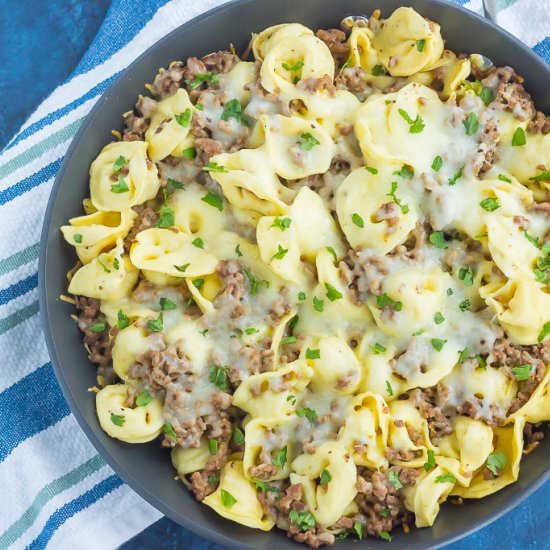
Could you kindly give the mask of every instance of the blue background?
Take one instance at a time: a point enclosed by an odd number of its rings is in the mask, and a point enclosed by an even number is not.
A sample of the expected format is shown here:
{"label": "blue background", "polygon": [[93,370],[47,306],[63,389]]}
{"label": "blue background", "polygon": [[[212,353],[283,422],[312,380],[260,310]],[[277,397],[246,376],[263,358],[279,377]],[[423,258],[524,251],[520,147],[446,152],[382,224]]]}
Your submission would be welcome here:
{"label": "blue background", "polygon": [[[36,106],[58,85],[68,76],[88,47],[101,23],[109,4],[109,0],[1,0],[2,13],[0,20],[0,91],[2,99],[0,103],[0,149],[5,145]],[[521,505],[490,526],[458,543],[448,546],[446,550],[469,550],[473,548],[496,549],[550,549],[550,506],[545,494],[550,487],[550,482],[540,489]],[[130,541],[122,546],[123,550],[149,549],[222,550],[220,546],[205,541],[167,519],[163,518]]]}

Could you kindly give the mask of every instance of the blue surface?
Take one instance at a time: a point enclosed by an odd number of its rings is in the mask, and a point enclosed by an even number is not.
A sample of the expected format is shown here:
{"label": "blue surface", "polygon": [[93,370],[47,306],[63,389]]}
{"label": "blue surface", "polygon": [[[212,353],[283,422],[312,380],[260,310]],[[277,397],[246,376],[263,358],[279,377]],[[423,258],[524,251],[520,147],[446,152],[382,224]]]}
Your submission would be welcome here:
{"label": "blue surface", "polygon": [[[0,148],[9,140],[32,111],[74,68],[95,34],[109,5],[109,0],[1,0],[2,14],[0,18],[0,34],[2,41],[0,48],[0,91],[5,99],[0,107]],[[550,488],[550,482],[531,496],[527,501],[490,526],[458,543],[448,546],[446,550],[469,550],[473,548],[513,550],[534,549],[550,549],[550,506],[545,494]],[[152,549],[165,550],[223,550],[221,546],[212,544],[198,537],[167,519],[163,518],[121,547],[125,550]]]}

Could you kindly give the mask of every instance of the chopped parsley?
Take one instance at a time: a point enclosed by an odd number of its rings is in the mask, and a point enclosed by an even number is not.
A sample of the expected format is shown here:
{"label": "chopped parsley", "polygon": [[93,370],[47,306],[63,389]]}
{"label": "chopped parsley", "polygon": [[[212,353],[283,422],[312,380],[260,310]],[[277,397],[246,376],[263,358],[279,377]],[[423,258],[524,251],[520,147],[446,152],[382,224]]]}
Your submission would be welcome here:
{"label": "chopped parsley", "polygon": [[550,182],[550,170],[544,170],[539,174],[533,177],[529,178],[530,181],[541,182]]}
{"label": "chopped parsley", "polygon": [[360,228],[364,228],[364,221],[362,217],[357,213],[353,213],[352,216],[352,221],[356,226]]}
{"label": "chopped parsley", "polygon": [[83,240],[82,234],[76,233],[73,237],[74,242],[78,243],[78,244],[82,243],[82,238]]}
{"label": "chopped parsley", "polygon": [[275,227],[281,229],[279,230],[284,231],[290,227],[292,222],[291,218],[285,217],[284,218],[276,217],[273,222],[271,226],[271,227]]}
{"label": "chopped parsley", "polygon": [[431,341],[432,347],[438,352],[442,350],[444,346],[447,341],[446,339],[432,338]]}
{"label": "chopped parsley", "polygon": [[471,136],[478,132],[479,128],[479,121],[477,115],[471,111],[463,123],[468,136]]}
{"label": "chopped parsley", "polygon": [[518,147],[519,146],[524,146],[526,143],[526,136],[525,132],[522,127],[518,127],[515,131],[512,138],[512,146]]}
{"label": "chopped parsley", "polygon": [[384,531],[380,531],[379,534],[380,539],[390,542],[392,541],[392,537],[390,533],[388,531],[382,530]]}
{"label": "chopped parsley", "polygon": [[396,194],[398,187],[398,183],[394,181],[392,182],[391,183],[391,191],[387,195],[393,198],[394,203],[400,208],[403,214],[407,214],[409,212],[409,208],[408,204],[402,204],[401,199],[399,199],[396,195]]}
{"label": "chopped parsley", "polygon": [[529,364],[525,364],[514,367],[511,369],[517,381],[525,381],[530,378],[533,367]]}
{"label": "chopped parsley", "polygon": [[208,334],[209,329],[202,329],[204,330],[200,330],[199,333],[201,336],[206,337],[207,332]]}
{"label": "chopped parsley", "polygon": [[443,160],[441,156],[437,155],[434,159],[432,163],[431,167],[434,171],[439,172],[443,164]]}
{"label": "chopped parsley", "polygon": [[233,432],[232,437],[233,442],[237,445],[243,445],[245,442],[245,437],[243,432],[240,427],[235,427]]}
{"label": "chopped parsley", "polygon": [[198,289],[200,290],[200,289],[204,283],[204,279],[202,278],[197,278],[192,281],[193,286]]}
{"label": "chopped parsley", "polygon": [[121,171],[124,166],[128,163],[128,161],[125,157],[121,155],[121,156],[117,157],[113,164],[113,172],[116,174]]}
{"label": "chopped parsley", "polygon": [[377,342],[372,346],[371,346],[374,353],[377,354],[381,354],[385,352],[387,348],[381,344]]}
{"label": "chopped parsley", "polygon": [[537,340],[538,342],[542,342],[549,333],[550,335],[550,320],[543,325],[543,327],[538,335]]}
{"label": "chopped parsley", "polygon": [[306,351],[306,358],[312,360],[319,359],[320,357],[320,350],[318,349],[312,349],[308,347]]}
{"label": "chopped parsley", "polygon": [[397,175],[405,179],[412,179],[414,176],[414,168],[408,165],[403,165],[401,169],[392,173],[395,175]]}
{"label": "chopped parsley", "polygon": [[307,407],[304,407],[297,410],[296,411],[296,415],[299,417],[307,418],[311,423],[315,423],[317,419],[317,413],[316,411],[312,409]]}
{"label": "chopped parsley", "polygon": [[223,391],[228,388],[228,376],[229,366],[223,366],[211,365],[209,371],[209,381],[213,384],[219,389]]}
{"label": "chopped parsley", "polygon": [[297,342],[297,337],[295,336],[285,336],[287,337],[283,337],[281,341],[282,344],[285,345],[293,344]]}
{"label": "chopped parsley", "polygon": [[414,120],[413,120],[407,112],[403,109],[399,107],[398,111],[400,115],[409,125],[409,133],[420,133],[425,128],[425,124],[423,120],[418,114]]}
{"label": "chopped parsley", "polygon": [[376,300],[376,304],[377,308],[383,310],[386,306],[396,311],[401,311],[403,306],[402,302],[396,301],[391,298],[385,293],[377,296]]}
{"label": "chopped parsley", "polygon": [[392,486],[397,490],[402,489],[403,485],[400,480],[398,474],[395,470],[391,470],[388,475],[388,479]]}
{"label": "chopped parsley", "polygon": [[387,74],[386,70],[383,65],[379,64],[375,64],[371,70],[371,74],[374,76],[382,76]]}
{"label": "chopped parsley", "polygon": [[494,99],[494,93],[490,88],[483,86],[477,95],[478,95],[485,105],[486,106],[488,106]]}
{"label": "chopped parsley", "polygon": [[111,270],[104,264],[102,260],[98,259],[100,258],[98,256],[97,261],[98,263],[103,269],[106,273],[111,273]]}
{"label": "chopped parsley", "polygon": [[294,406],[296,403],[296,396],[291,394],[289,394],[286,399],[286,401],[290,403],[290,404]]}
{"label": "chopped parsley", "polygon": [[218,452],[219,446],[217,439],[209,438],[208,443],[209,451],[210,455],[214,455]]}
{"label": "chopped parsley", "polygon": [[119,427],[123,427],[125,422],[125,416],[123,415],[117,415],[113,413],[111,413],[110,418],[112,423]]}
{"label": "chopped parsley", "polygon": [[182,156],[187,160],[193,160],[196,156],[196,150],[194,147],[190,147],[185,149],[182,151]]}
{"label": "chopped parsley", "polygon": [[127,315],[121,310],[119,310],[117,316],[118,321],[117,322],[117,327],[122,330],[123,329],[129,326],[129,319]]}
{"label": "chopped parsley", "polygon": [[375,168],[370,166],[365,166],[365,169],[370,173],[374,175],[378,174],[378,169]]}
{"label": "chopped parsley", "polygon": [[153,397],[147,390],[144,390],[137,396],[136,401],[136,406],[145,406],[152,402],[154,398]]}
{"label": "chopped parsley", "polygon": [[221,120],[227,121],[231,118],[235,119],[239,123],[244,126],[250,126],[251,124],[250,120],[242,113],[242,107],[240,101],[237,99],[232,99],[224,104],[224,110],[221,116]]}
{"label": "chopped parsley", "polygon": [[223,506],[227,508],[231,508],[237,501],[237,500],[232,494],[227,491],[223,489],[221,489],[220,494],[221,502]]}
{"label": "chopped parsley", "polygon": [[299,320],[299,316],[297,314],[290,319],[288,326],[289,331],[292,333],[294,330]]}
{"label": "chopped parsley", "polygon": [[497,198],[490,197],[483,200],[479,203],[481,207],[485,210],[489,212],[492,212],[496,210],[501,206]]}
{"label": "chopped parsley", "polygon": [[253,327],[249,327],[244,330],[244,332],[246,335],[250,335],[255,334],[260,332],[259,330]]}
{"label": "chopped parsley", "polygon": [[278,245],[278,247],[277,252],[271,257],[271,261],[272,260],[276,259],[279,260],[283,259],[288,252],[288,249],[283,248],[281,245]]}
{"label": "chopped parsley", "polygon": [[338,259],[336,252],[333,247],[329,246],[328,247],[327,245],[326,250],[333,256],[335,263]]}
{"label": "chopped parsley", "polygon": [[240,248],[240,244],[237,244],[235,247],[235,255],[236,253],[237,257],[241,257],[243,256],[242,252]]}
{"label": "chopped parsley", "polygon": [[508,183],[512,183],[512,180],[508,177],[503,174],[499,174],[498,177],[499,180]]}
{"label": "chopped parsley", "polygon": [[469,355],[469,351],[470,351],[468,347],[466,347],[460,352],[458,360],[459,364],[462,364],[468,359]]}
{"label": "chopped parsley", "polygon": [[212,474],[208,476],[207,481],[210,486],[215,487],[219,481],[217,476],[213,474]]}
{"label": "chopped parsley", "polygon": [[456,184],[459,178],[460,179],[462,176],[464,167],[461,167],[452,177],[448,179],[448,185],[452,186]]}
{"label": "chopped parsley", "polygon": [[524,234],[526,238],[531,244],[537,248],[538,248],[539,242],[539,238],[531,235],[526,231],[524,231]]}
{"label": "chopped parsley", "polygon": [[272,458],[272,464],[281,468],[283,468],[285,465],[287,461],[287,446],[285,446],[275,453],[275,454]]}
{"label": "chopped parsley", "polygon": [[192,241],[192,245],[198,248],[203,249],[204,249],[204,242],[202,238],[198,237]]}
{"label": "chopped parsley", "polygon": [[104,331],[106,327],[106,323],[103,321],[99,321],[89,326],[88,328],[91,332],[96,333],[100,333]]}
{"label": "chopped parsley", "polygon": [[468,298],[459,303],[459,308],[461,312],[464,312],[471,309],[471,303],[469,299]]}
{"label": "chopped parsley", "polygon": [[173,427],[170,423],[164,423],[162,427],[162,431],[168,436],[173,439],[177,439],[177,435]]}
{"label": "chopped parsley", "polygon": [[324,300],[318,298],[314,296],[313,299],[313,305],[314,309],[318,312],[323,312],[324,308]]}
{"label": "chopped parsley", "polygon": [[129,188],[127,183],[123,178],[119,176],[118,181],[116,184],[111,185],[110,190],[111,188],[111,192],[118,194],[129,192]]}
{"label": "chopped parsley", "polygon": [[305,301],[307,297],[305,291],[304,293],[303,291],[298,293],[298,300],[303,301]]}
{"label": "chopped parsley", "polygon": [[146,325],[148,330],[151,332],[158,332],[162,331],[163,327],[163,315],[161,311],[157,319],[153,320],[148,320]]}
{"label": "chopped parsley", "polygon": [[501,452],[497,451],[492,453],[491,453],[487,459],[487,463],[486,464],[487,468],[493,475],[497,476],[501,474],[507,463],[507,458],[505,454]]}
{"label": "chopped parsley", "polygon": [[176,269],[181,272],[185,272],[189,266],[191,264],[189,263],[185,263],[187,264],[183,264],[180,266],[174,265],[175,269]]}
{"label": "chopped parsley", "polygon": [[354,521],[353,525],[353,529],[357,536],[359,540],[362,540],[363,536],[363,527],[362,523],[358,521]]}
{"label": "chopped parsley", "polygon": [[159,217],[156,223],[156,227],[163,228],[168,228],[174,226],[175,220],[174,212],[169,206],[163,205],[160,209],[159,213]]}
{"label": "chopped parsley", "polygon": [[113,260],[113,266],[115,270],[118,270],[120,266],[120,263],[118,258],[116,256]]}
{"label": "chopped parsley", "polygon": [[260,489],[261,491],[264,495],[268,492],[280,492],[280,490],[278,487],[266,484],[265,482],[259,481],[255,481],[255,485],[256,489]]}
{"label": "chopped parsley", "polygon": [[203,171],[210,172],[218,172],[222,173],[227,172],[227,170],[224,166],[220,165],[215,162],[211,161],[208,161],[206,165],[202,168]]}
{"label": "chopped parsley", "polygon": [[434,314],[434,321],[436,324],[440,324],[444,322],[445,320],[445,318],[440,311],[439,313],[439,311]]}
{"label": "chopped parsley", "polygon": [[306,151],[310,151],[315,146],[320,145],[320,141],[313,136],[310,132],[301,134],[301,135],[298,141],[298,144],[300,148]]}
{"label": "chopped parsley", "polygon": [[446,249],[448,248],[443,231],[435,231],[430,234],[429,239],[430,243],[432,244],[438,248],[442,249]]}
{"label": "chopped parsley", "polygon": [[474,282],[474,272],[471,266],[467,266],[469,267],[460,267],[458,275],[459,279],[463,282],[465,286],[472,286]]}
{"label": "chopped parsley", "polygon": [[289,518],[291,522],[298,526],[302,531],[307,531],[315,527],[316,523],[314,516],[308,511],[298,512],[296,510],[292,509],[289,514]]}
{"label": "chopped parsley", "polygon": [[175,117],[176,122],[181,126],[185,128],[189,127],[191,120],[192,116],[192,112],[191,108],[187,108],[183,113],[176,114]]}
{"label": "chopped parsley", "polygon": [[205,73],[200,73],[195,75],[192,81],[186,81],[186,83],[191,89],[195,89],[199,88],[202,84],[206,83],[209,85],[217,84],[219,81],[219,75],[211,72],[207,72]]}
{"label": "chopped parsley", "polygon": [[327,291],[326,295],[329,300],[331,301],[335,301],[343,298],[343,297],[342,293],[337,290],[334,286],[329,283],[325,283],[325,287]]}
{"label": "chopped parsley", "polygon": [[300,60],[298,61],[297,61],[292,65],[287,64],[286,62],[282,63],[282,67],[286,70],[290,72],[296,72],[300,70],[304,66],[304,62]]}
{"label": "chopped parsley", "polygon": [[249,282],[250,288],[250,293],[253,295],[257,294],[259,289],[260,281],[253,275],[251,271],[250,271],[246,269],[244,271],[247,278]]}
{"label": "chopped parsley", "polygon": [[159,301],[160,306],[162,311],[173,310],[177,307],[176,303],[165,297],[161,297]]}
{"label": "chopped parsley", "polygon": [[394,392],[390,382],[386,380],[385,383],[386,392],[390,397],[394,395]]}
{"label": "chopped parsley", "polygon": [[182,190],[186,188],[185,187],[183,183],[179,182],[179,181],[169,177],[168,179],[167,177],[167,185],[171,186],[174,189]]}
{"label": "chopped parsley", "polygon": [[423,52],[426,42],[426,40],[424,39],[418,39],[420,40],[416,40],[416,48],[418,52]]}
{"label": "chopped parsley", "polygon": [[449,473],[445,473],[440,475],[436,477],[435,482],[438,483],[456,483],[456,479],[453,474]]}
{"label": "chopped parsley", "polygon": [[435,459],[435,455],[433,451],[428,449],[427,454],[427,460],[424,464],[423,467],[426,472],[428,472],[435,468],[436,464]]}
{"label": "chopped parsley", "polygon": [[202,201],[217,209],[221,212],[224,209],[223,198],[217,193],[209,191],[205,196],[201,198]]}

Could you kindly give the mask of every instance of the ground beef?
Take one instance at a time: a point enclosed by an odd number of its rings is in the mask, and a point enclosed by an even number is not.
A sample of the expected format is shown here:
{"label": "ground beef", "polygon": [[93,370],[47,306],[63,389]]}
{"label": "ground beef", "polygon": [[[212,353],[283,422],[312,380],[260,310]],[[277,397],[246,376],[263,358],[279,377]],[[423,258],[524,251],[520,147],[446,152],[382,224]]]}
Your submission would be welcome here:
{"label": "ground beef", "polygon": [[417,388],[408,392],[411,401],[420,413],[426,420],[428,424],[431,441],[436,441],[443,436],[448,435],[452,432],[452,424],[450,418],[443,413],[442,406],[437,402],[440,397],[440,393],[436,387],[430,388]]}
{"label": "ground beef", "polygon": [[145,133],[149,127],[151,117],[157,109],[157,101],[147,96],[140,96],[133,110],[126,113],[123,116],[124,123],[123,140],[128,141],[145,140]]}
{"label": "ground beef", "polygon": [[497,339],[493,349],[488,358],[487,363],[494,367],[506,369],[510,377],[514,376],[511,370],[514,367],[527,364],[532,366],[530,377],[527,380],[518,382],[518,392],[510,407],[508,414],[515,412],[526,403],[541,381],[546,371],[546,367],[550,362],[550,342],[543,342],[539,344],[527,346],[521,346],[512,344],[504,338]]}
{"label": "ground beef", "polygon": [[[117,377],[112,366],[112,350],[118,330],[116,327],[110,329],[105,317],[100,311],[100,302],[99,300],[82,296],[75,296],[75,306],[79,312],[78,319],[78,327],[84,335],[83,341],[88,353],[89,360],[98,365],[97,374],[99,385],[107,385],[116,381]],[[98,323],[104,323],[105,328],[99,332],[91,331],[90,327]]]}
{"label": "ground beef", "polygon": [[497,120],[492,116],[486,116],[482,115],[480,119],[483,125],[483,129],[478,135],[478,149],[472,163],[472,172],[474,176],[478,176],[490,170],[494,162],[496,149],[500,138],[500,133],[497,126]]}
{"label": "ground beef", "polygon": [[202,62],[208,71],[216,73],[228,73],[240,60],[238,56],[230,51],[225,50],[212,53],[207,55],[202,58]]}
{"label": "ground beef", "polygon": [[246,307],[243,302],[244,298],[248,291],[249,284],[250,284],[240,261],[236,260],[223,260],[218,265],[217,271],[222,283],[222,289],[213,301],[216,308],[231,307],[231,318],[236,319],[242,316],[246,311]]}
{"label": "ground beef", "polygon": [[198,160],[204,165],[207,163],[212,156],[223,153],[224,152],[224,148],[223,144],[219,141],[211,138],[199,138],[195,140],[194,144]]}
{"label": "ground beef", "polygon": [[349,58],[350,50],[347,40],[346,33],[339,29],[328,29],[326,30],[322,29],[317,31],[316,36],[327,45],[338,66],[344,63]]}
{"label": "ground beef", "polygon": [[318,78],[312,77],[305,79],[299,81],[296,87],[300,89],[305,90],[312,92],[327,92],[333,97],[335,93],[335,87],[332,79],[330,75],[324,75]]}
{"label": "ground beef", "polygon": [[524,439],[524,447],[527,453],[529,452],[537,446],[544,438],[544,432],[535,425],[531,423],[527,422],[524,427],[523,433]]}
{"label": "ground beef", "polygon": [[358,96],[358,98],[362,100],[366,98],[368,94],[365,92],[370,92],[371,88],[367,81],[367,73],[362,67],[358,66],[359,67],[351,67],[343,69],[337,76],[335,82],[336,88],[350,91]]}
{"label": "ground beef", "polygon": [[151,208],[140,205],[133,207],[134,211],[138,214],[134,221],[134,222],[124,240],[124,248],[126,252],[129,252],[131,246],[140,232],[155,226],[158,219],[157,213]]}
{"label": "ground beef", "polygon": [[529,123],[527,127],[528,131],[535,134],[537,133],[541,133],[545,135],[550,133],[550,118],[543,113],[538,111],[535,116]]}
{"label": "ground beef", "polygon": [[249,471],[250,476],[260,480],[266,480],[272,477],[278,473],[278,468],[272,464],[266,463],[261,464],[257,465],[250,468]]}

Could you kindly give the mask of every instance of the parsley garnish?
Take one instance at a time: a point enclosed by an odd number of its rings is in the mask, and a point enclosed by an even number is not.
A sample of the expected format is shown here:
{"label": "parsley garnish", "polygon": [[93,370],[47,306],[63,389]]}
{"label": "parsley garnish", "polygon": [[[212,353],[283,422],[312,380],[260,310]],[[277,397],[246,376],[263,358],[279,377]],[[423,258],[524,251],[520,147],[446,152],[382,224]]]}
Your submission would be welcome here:
{"label": "parsley garnish", "polygon": [[389,472],[388,477],[389,482],[391,483],[393,487],[397,490],[402,489],[403,485],[400,480],[399,477],[398,473],[394,470],[393,470]]}
{"label": "parsley garnish", "polygon": [[123,427],[125,422],[125,416],[123,415],[117,415],[113,413],[111,413],[110,418],[112,423],[116,425],[116,426]]}
{"label": "parsley garnish", "polygon": [[169,206],[163,205],[160,209],[159,214],[159,218],[157,221],[156,226],[160,228],[168,228],[173,226],[175,222],[174,212]]}
{"label": "parsley garnish", "polygon": [[189,81],[185,81],[188,86],[192,89],[196,89],[200,87],[203,83],[207,83],[208,85],[212,84],[216,84],[219,82],[219,78],[217,74],[210,72],[205,73],[199,73],[194,76],[193,80]]}
{"label": "parsley garnish", "polygon": [[82,243],[82,234],[76,233],[78,234],[74,234],[73,239],[76,243]]}
{"label": "parsley garnish", "polygon": [[89,330],[94,333],[99,333],[104,331],[106,327],[106,323],[103,321],[99,321],[87,327]]}
{"label": "parsley garnish", "polygon": [[202,278],[197,278],[192,281],[193,286],[195,286],[195,288],[200,289],[204,283],[204,279]]}
{"label": "parsley garnish", "polygon": [[359,540],[362,540],[363,536],[363,524],[358,521],[354,521],[353,525],[353,529],[357,536]]}
{"label": "parsley garnish", "polygon": [[440,311],[439,313],[439,311],[434,314],[434,321],[436,324],[440,324],[444,322],[445,320],[445,318]]}
{"label": "parsley garnish", "polygon": [[549,333],[550,335],[550,320],[543,325],[543,327],[538,336],[537,339],[538,342],[542,342]]}
{"label": "parsley garnish", "polygon": [[486,106],[488,106],[494,99],[494,95],[493,91],[489,88],[485,87],[482,87],[482,88],[478,94],[477,94]]}
{"label": "parsley garnish", "polygon": [[272,458],[272,464],[281,468],[283,468],[285,465],[287,461],[287,446],[285,446],[275,453],[275,454]]}
{"label": "parsley garnish", "polygon": [[277,252],[271,257],[271,261],[272,260],[276,259],[279,260],[283,259],[288,252],[288,249],[283,248],[281,245],[278,245],[278,247]]}
{"label": "parsley garnish", "polygon": [[379,64],[375,64],[371,70],[371,74],[374,76],[382,76],[387,74],[386,70],[383,65]]}
{"label": "parsley garnish", "polygon": [[185,159],[189,160],[193,160],[196,156],[196,150],[194,147],[191,147],[187,148],[182,151],[182,155]]}
{"label": "parsley garnish", "polygon": [[352,221],[356,226],[360,228],[364,228],[364,221],[362,217],[357,213],[353,213],[352,216]]}
{"label": "parsley garnish", "polygon": [[165,297],[161,297],[159,301],[160,306],[162,311],[173,310],[177,308],[176,303]]}
{"label": "parsley garnish", "polygon": [[153,397],[147,390],[144,390],[137,396],[136,401],[136,406],[145,406],[152,402],[154,398]]}
{"label": "parsley garnish", "polygon": [[223,391],[228,388],[228,376],[229,366],[223,366],[211,365],[209,371],[209,381],[213,384],[219,389]]}
{"label": "parsley garnish", "polygon": [[239,427],[235,427],[233,433],[232,437],[233,441],[236,445],[243,445],[245,442],[245,437],[243,432]]}
{"label": "parsley garnish", "polygon": [[438,483],[456,483],[456,478],[450,473],[446,473],[440,475],[436,477],[435,482]]}
{"label": "parsley garnish", "polygon": [[429,239],[430,243],[437,247],[437,248],[446,249],[448,248],[443,231],[435,231],[430,234]]}
{"label": "parsley garnish", "polygon": [[117,326],[121,330],[129,326],[129,319],[125,313],[121,310],[119,310],[117,316],[118,319]]}
{"label": "parsley garnish", "polygon": [[202,168],[203,171],[210,172],[219,172],[223,173],[227,172],[227,170],[224,166],[220,165],[215,162],[211,161],[208,161],[206,165]]}
{"label": "parsley garnish", "polygon": [[151,332],[158,332],[162,331],[163,327],[163,316],[162,312],[161,312],[156,320],[148,320],[146,325],[148,330]]}
{"label": "parsley garnish", "polygon": [[499,180],[504,182],[511,183],[512,183],[512,180],[508,177],[503,174],[499,174],[498,177]]}
{"label": "parsley garnish", "polygon": [[550,170],[544,170],[539,174],[533,177],[529,178],[530,181],[534,181],[538,182],[542,181],[546,182],[550,182]]}
{"label": "parsley garnish", "polygon": [[307,531],[315,527],[316,523],[314,516],[308,511],[298,512],[293,509],[290,512],[289,517],[290,521],[299,527],[303,531]]}
{"label": "parsley garnish", "polygon": [[457,180],[461,178],[463,175],[463,171],[464,167],[461,167],[453,176],[453,177],[448,179],[448,185],[452,186],[456,184]]}
{"label": "parsley garnish", "polygon": [[424,39],[418,39],[420,40],[416,40],[416,48],[418,52],[423,52],[425,46],[426,40]]}
{"label": "parsley garnish", "polygon": [[327,297],[330,301],[334,301],[340,299],[344,298],[343,297],[342,293],[337,290],[334,286],[329,283],[325,283],[325,287],[327,291],[326,295]]}
{"label": "parsley garnish", "polygon": [[469,299],[464,299],[459,305],[459,307],[460,311],[464,312],[470,309],[471,307],[471,303]]}
{"label": "parsley garnish", "polygon": [[432,163],[431,167],[434,171],[439,172],[443,164],[443,160],[441,156],[437,155],[434,159]]}
{"label": "parsley garnish", "polygon": [[177,439],[177,435],[173,427],[170,423],[164,423],[162,427],[162,431],[168,436],[173,439]]}
{"label": "parsley garnish", "polygon": [[436,464],[435,459],[435,455],[433,451],[428,449],[427,454],[427,459],[426,463],[424,463],[423,467],[426,472],[428,472],[435,468]]}
{"label": "parsley garnish", "polygon": [[465,286],[472,286],[474,281],[474,272],[472,268],[473,267],[467,266],[469,267],[463,267],[459,269],[458,277],[463,282]]}
{"label": "parsley garnish", "polygon": [[192,112],[191,108],[187,108],[183,113],[176,114],[175,117],[176,122],[181,126],[185,128],[189,127],[191,120],[192,116]]}
{"label": "parsley garnish", "polygon": [[469,356],[469,349],[470,348],[466,347],[460,352],[458,360],[459,364],[463,364]]}
{"label": "parsley garnish", "polygon": [[198,248],[203,249],[204,249],[204,242],[202,238],[198,237],[192,241],[192,245]]}
{"label": "parsley garnish", "polygon": [[201,198],[202,201],[217,209],[221,212],[224,208],[223,200],[221,196],[214,192],[209,191],[205,196]]}
{"label": "parsley garnish", "polygon": [[391,298],[385,293],[377,296],[376,301],[376,305],[378,309],[384,309],[386,306],[389,307],[395,311],[401,311],[403,306],[402,302],[396,301]]}
{"label": "parsley garnish", "polygon": [[409,125],[409,133],[419,133],[425,128],[425,124],[423,120],[418,114],[414,120],[410,116],[405,110],[400,108],[398,111],[401,116]]}
{"label": "parsley garnish", "polygon": [[318,349],[312,349],[308,347],[306,351],[306,358],[312,360],[319,359],[320,357],[320,350]]}
{"label": "parsley garnish", "polygon": [[466,135],[470,136],[474,135],[479,129],[479,123],[476,113],[471,112],[467,117],[463,123],[466,131]]}
{"label": "parsley garnish", "polygon": [[210,455],[214,455],[218,452],[219,446],[217,439],[211,438],[208,441],[209,451]]}
{"label": "parsley garnish", "polygon": [[256,489],[260,489],[261,491],[264,495],[268,492],[279,492],[280,490],[277,486],[268,485],[264,482],[260,481],[255,481],[255,485]]}
{"label": "parsley garnish", "polygon": [[326,248],[329,253],[333,256],[335,263],[338,259],[336,252],[333,247],[329,246],[326,247]]}
{"label": "parsley garnish", "polygon": [[174,265],[174,266],[177,270],[181,272],[185,272],[189,266],[191,264],[189,263],[185,263],[187,264],[183,264],[180,266]]}
{"label": "parsley garnish", "polygon": [[389,532],[384,530],[379,532],[379,537],[383,540],[390,542],[392,541],[392,537],[390,533]]}
{"label": "parsley garnish", "polygon": [[512,146],[524,146],[526,143],[526,135],[524,130],[520,127],[518,127],[515,131],[512,138]]}
{"label": "parsley garnish", "polygon": [[386,380],[385,382],[386,392],[390,397],[394,395],[394,392],[390,382]]}
{"label": "parsley garnish", "polygon": [[282,338],[281,343],[284,345],[293,344],[297,342],[297,337],[295,336],[287,336]]}
{"label": "parsley garnish", "polygon": [[406,204],[402,204],[401,200],[396,196],[396,194],[398,187],[398,183],[394,181],[392,182],[391,183],[391,191],[387,195],[393,198],[393,200],[395,203],[401,210],[403,214],[407,214],[409,211],[409,206]]}
{"label": "parsley garnish", "polygon": [[116,174],[121,171],[121,170],[128,161],[125,157],[121,155],[121,156],[117,157],[113,164],[113,172]]}
{"label": "parsley garnish", "polygon": [[303,407],[303,408],[296,410],[296,414],[298,417],[302,417],[306,418],[310,421],[308,422],[314,423],[317,419],[317,415],[316,411],[312,409],[307,407]]}
{"label": "parsley garnish", "polygon": [[432,338],[431,341],[432,346],[436,351],[440,352],[447,341],[446,339]]}
{"label": "parsley garnish", "polygon": [[296,62],[291,66],[285,62],[282,63],[282,67],[286,70],[290,72],[295,72],[299,70],[304,67],[304,62],[300,60]]}
{"label": "parsley garnish", "polygon": [[238,257],[242,257],[243,255],[240,248],[240,244],[237,244],[235,247],[235,252],[237,256]]}
{"label": "parsley garnish", "polygon": [[525,381],[530,378],[533,367],[529,364],[526,364],[514,367],[511,369],[517,381]]}
{"label": "parsley garnish", "polygon": [[282,231],[284,231],[290,227],[292,222],[291,218],[285,217],[284,218],[276,217],[273,222],[271,226],[272,227],[276,227],[280,229]]}
{"label": "parsley garnish", "polygon": [[370,166],[365,166],[365,169],[369,172],[374,175],[378,174],[378,169],[375,168]]}
{"label": "parsley garnish", "polygon": [[372,346],[371,346],[375,354],[380,354],[385,352],[387,348],[381,344],[377,342]]}
{"label": "parsley garnish", "polygon": [[329,483],[330,482],[332,478],[330,472],[327,470],[325,469],[321,472],[319,484],[321,485],[325,485]]}
{"label": "parsley garnish", "polygon": [[227,491],[223,489],[221,489],[220,494],[221,502],[223,506],[227,508],[231,508],[237,501],[237,500],[232,494]]}
{"label": "parsley garnish", "polygon": [[129,188],[125,180],[120,175],[118,181],[116,184],[111,185],[110,190],[111,188],[111,192],[118,194],[124,193],[129,191]]}
{"label": "parsley garnish", "polygon": [[222,120],[226,121],[233,118],[243,126],[251,126],[250,120],[242,113],[242,107],[238,99],[232,99],[224,104],[224,110],[221,116]]}
{"label": "parsley garnish", "polygon": [[310,151],[314,146],[320,145],[320,141],[315,138],[312,134],[308,132],[301,135],[298,141],[298,144],[300,148],[306,151]]}
{"label": "parsley garnish", "polygon": [[397,175],[405,179],[412,179],[414,176],[414,168],[408,165],[403,165],[401,169],[398,171],[393,172],[394,175]]}
{"label": "parsley garnish", "polygon": [[181,190],[185,189],[185,188],[184,184],[174,179],[169,177],[168,179],[167,177],[167,185],[171,186],[172,188],[176,190],[176,189]]}
{"label": "parsley garnish", "polygon": [[488,458],[486,464],[487,468],[492,474],[496,476],[500,475],[507,463],[507,458],[505,454],[497,451],[490,454]]}
{"label": "parsley garnish", "polygon": [[298,300],[303,301],[305,301],[307,297],[305,293],[306,292],[299,292],[298,295]]}
{"label": "parsley garnish", "polygon": [[313,299],[313,305],[314,309],[318,312],[323,312],[324,308],[324,300],[318,298],[314,296]]}
{"label": "parsley garnish", "polygon": [[498,200],[498,199],[491,197],[485,199],[480,202],[480,206],[485,210],[489,212],[492,212],[496,210],[501,206]]}

